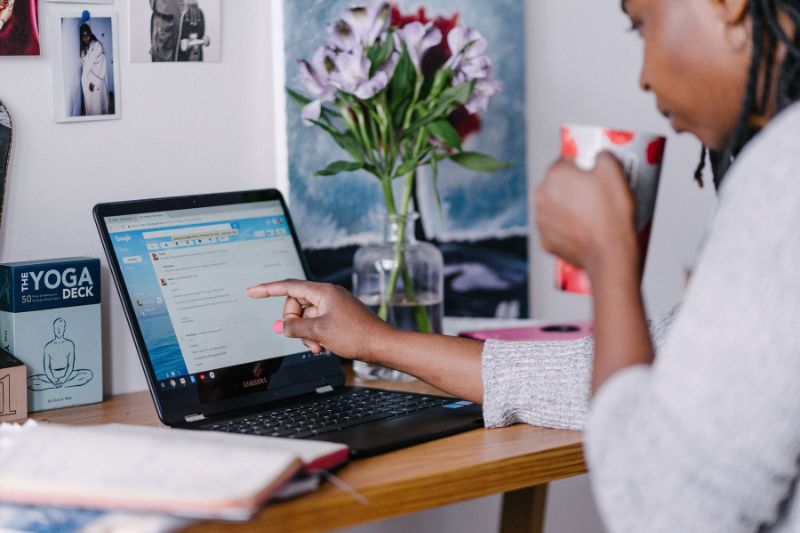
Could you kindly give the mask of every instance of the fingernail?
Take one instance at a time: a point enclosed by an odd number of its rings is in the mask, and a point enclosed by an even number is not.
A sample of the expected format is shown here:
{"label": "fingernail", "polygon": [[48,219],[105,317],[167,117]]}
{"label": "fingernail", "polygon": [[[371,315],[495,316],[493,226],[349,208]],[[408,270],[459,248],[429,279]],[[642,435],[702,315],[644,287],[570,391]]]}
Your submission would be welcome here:
{"label": "fingernail", "polygon": [[272,325],[274,333],[283,334],[284,324],[282,320],[276,320]]}

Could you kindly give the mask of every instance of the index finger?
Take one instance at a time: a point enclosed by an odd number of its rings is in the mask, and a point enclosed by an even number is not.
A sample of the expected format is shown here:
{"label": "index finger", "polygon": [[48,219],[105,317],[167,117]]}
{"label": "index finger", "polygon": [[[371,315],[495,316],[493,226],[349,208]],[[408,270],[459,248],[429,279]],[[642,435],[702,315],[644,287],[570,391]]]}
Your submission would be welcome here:
{"label": "index finger", "polygon": [[247,288],[248,295],[253,298],[265,298],[279,296],[287,296],[295,299],[304,305],[319,305],[322,299],[321,283],[294,279],[288,279],[280,281],[265,283]]}

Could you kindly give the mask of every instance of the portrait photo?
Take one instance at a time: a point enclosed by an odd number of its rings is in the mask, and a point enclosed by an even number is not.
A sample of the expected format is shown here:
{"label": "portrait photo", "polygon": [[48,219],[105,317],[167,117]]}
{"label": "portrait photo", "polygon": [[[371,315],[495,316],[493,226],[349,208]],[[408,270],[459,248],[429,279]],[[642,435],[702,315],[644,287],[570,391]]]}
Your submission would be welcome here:
{"label": "portrait photo", "polygon": [[130,61],[135,62],[216,62],[221,61],[221,0],[130,0],[129,7]]}
{"label": "portrait photo", "polygon": [[61,60],[54,63],[54,103],[56,120],[62,122],[112,119],[119,118],[119,67],[116,37],[116,16],[111,14],[86,17],[78,13],[56,15],[53,20],[57,27],[58,37],[56,41],[57,56]]}
{"label": "portrait photo", "polygon": [[38,17],[38,0],[0,0],[0,56],[40,56],[40,43]]}

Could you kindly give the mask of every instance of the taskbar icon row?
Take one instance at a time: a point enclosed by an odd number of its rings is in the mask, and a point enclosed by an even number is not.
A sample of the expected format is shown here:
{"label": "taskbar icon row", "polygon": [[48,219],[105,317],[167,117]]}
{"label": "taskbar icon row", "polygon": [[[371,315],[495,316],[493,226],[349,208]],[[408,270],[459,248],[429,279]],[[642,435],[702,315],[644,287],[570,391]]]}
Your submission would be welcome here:
{"label": "taskbar icon row", "polygon": [[199,382],[203,382],[213,380],[217,377],[214,371],[210,371],[196,374],[191,374],[186,376],[174,377],[168,379],[164,379],[159,382],[161,390],[176,389],[193,385]]}

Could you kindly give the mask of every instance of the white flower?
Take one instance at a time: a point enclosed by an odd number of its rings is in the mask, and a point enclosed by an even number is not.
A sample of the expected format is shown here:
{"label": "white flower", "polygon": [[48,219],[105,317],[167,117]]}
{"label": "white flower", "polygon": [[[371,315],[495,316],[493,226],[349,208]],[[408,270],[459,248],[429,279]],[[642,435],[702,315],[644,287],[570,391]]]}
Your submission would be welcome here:
{"label": "white flower", "polygon": [[472,114],[487,110],[490,99],[502,90],[502,84],[498,81],[491,78],[491,61],[485,53],[488,44],[477,30],[455,27],[448,35],[448,43],[452,54],[445,66],[453,71],[453,78],[455,86],[475,80],[475,85],[469,100],[465,105],[466,109]]}
{"label": "white flower", "polygon": [[348,23],[343,20],[338,20],[330,25],[329,29],[331,36],[331,44],[333,48],[343,51],[350,51],[358,45],[358,39],[354,32],[352,27]]}
{"label": "white flower", "polygon": [[475,114],[487,110],[490,99],[502,90],[502,83],[493,79],[486,78],[477,80],[469,101],[464,105],[468,112]]}
{"label": "white flower", "polygon": [[415,21],[406,25],[395,34],[395,48],[401,51],[402,49],[401,41],[405,44],[411,60],[417,72],[421,72],[421,62],[424,55],[429,49],[441,43],[442,35],[439,29],[434,27],[432,22],[423,25],[421,22]]}
{"label": "white flower", "polygon": [[456,85],[473,80],[479,80],[488,78],[490,74],[491,62],[487,55],[483,55],[466,61],[462,61],[459,68],[454,72],[454,80]]}
{"label": "white flower", "polygon": [[462,69],[465,63],[469,63],[475,61],[480,61],[486,50],[487,42],[478,31],[471,29],[466,29],[459,26],[454,28],[449,32],[447,37],[448,45],[452,54],[446,65],[454,71]]}
{"label": "white flower", "polygon": [[335,69],[331,74],[331,83],[338,89],[346,93],[354,95],[363,100],[369,99],[387,86],[399,60],[399,53],[393,52],[389,59],[375,72],[374,76],[370,77],[371,62],[366,56],[362,48],[359,46],[352,50],[345,52],[339,52],[334,58]]}
{"label": "white flower", "polygon": [[353,4],[343,14],[341,20],[331,24],[330,29],[332,43],[338,50],[347,52],[353,50],[358,46],[367,49],[379,40],[383,40],[391,22],[391,9],[388,2],[371,2],[361,1]]}
{"label": "white flower", "polygon": [[298,62],[299,78],[308,95],[313,100],[302,108],[302,116],[304,124],[311,125],[310,121],[319,119],[321,111],[322,102],[333,101],[336,88],[331,82],[331,73],[335,66],[333,53],[329,48],[321,47],[315,51],[310,64],[304,60]]}

